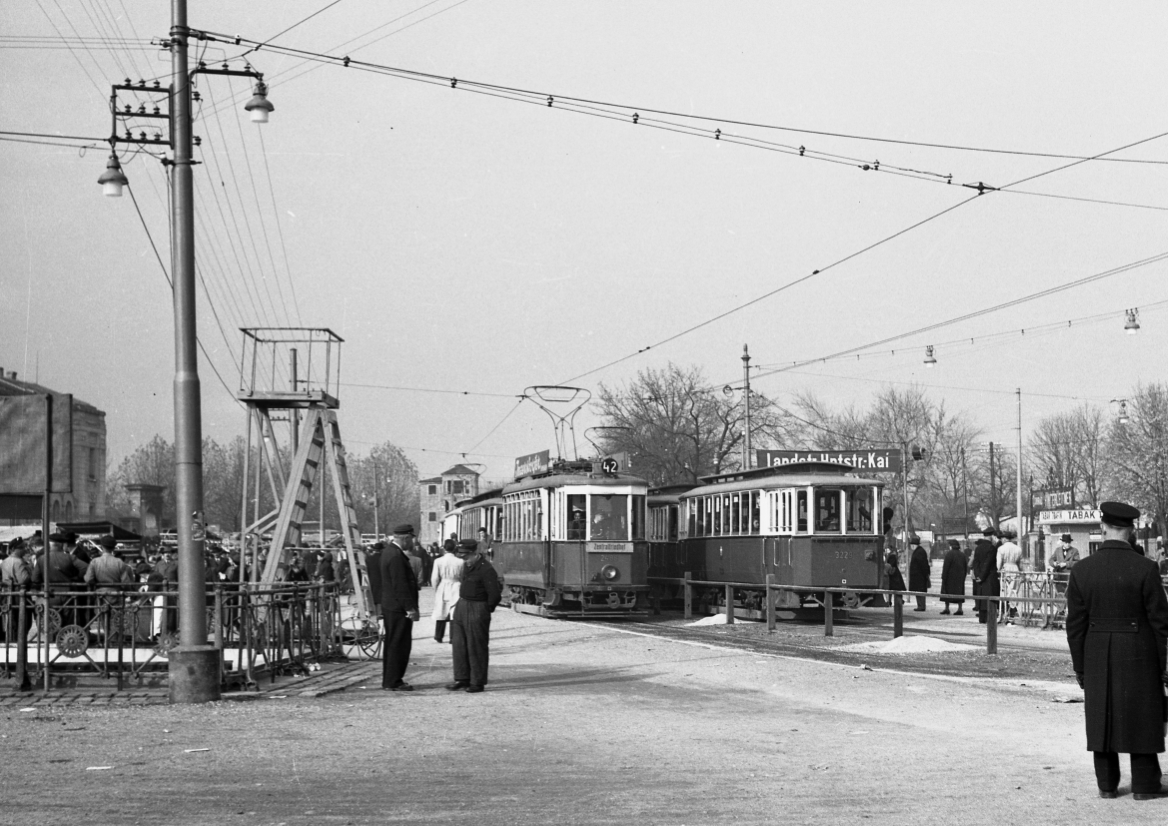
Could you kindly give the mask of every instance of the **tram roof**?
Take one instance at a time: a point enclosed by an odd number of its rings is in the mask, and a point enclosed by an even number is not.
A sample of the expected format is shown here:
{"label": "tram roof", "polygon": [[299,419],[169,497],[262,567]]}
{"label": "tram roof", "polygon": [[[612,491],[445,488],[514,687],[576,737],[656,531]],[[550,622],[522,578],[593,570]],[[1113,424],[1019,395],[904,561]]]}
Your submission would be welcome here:
{"label": "tram roof", "polygon": [[502,493],[507,494],[534,489],[573,486],[612,487],[647,486],[647,482],[642,478],[622,473],[611,474],[584,472],[566,472],[554,470],[545,474],[538,474],[522,478],[504,487]]}
{"label": "tram roof", "polygon": [[651,506],[655,504],[670,504],[677,503],[684,494],[696,486],[689,483],[682,484],[666,485],[654,488],[650,488],[648,492],[648,502]]}
{"label": "tram roof", "polygon": [[474,506],[479,506],[501,502],[502,498],[503,488],[493,488],[489,490],[481,492],[475,496],[460,500],[456,500],[455,505],[456,509]]}
{"label": "tram roof", "polygon": [[883,481],[856,475],[854,467],[842,463],[815,461],[807,461],[701,477],[701,485],[682,495],[751,489],[816,485],[868,485],[885,486]]}

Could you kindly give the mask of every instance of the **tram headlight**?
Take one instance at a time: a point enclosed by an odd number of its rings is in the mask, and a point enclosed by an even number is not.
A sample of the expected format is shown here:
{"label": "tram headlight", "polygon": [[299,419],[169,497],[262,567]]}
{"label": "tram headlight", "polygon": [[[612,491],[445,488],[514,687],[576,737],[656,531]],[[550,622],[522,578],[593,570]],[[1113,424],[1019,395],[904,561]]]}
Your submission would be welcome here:
{"label": "tram headlight", "polygon": [[601,574],[603,579],[610,582],[615,580],[620,576],[619,571],[614,565],[606,565],[601,570]]}

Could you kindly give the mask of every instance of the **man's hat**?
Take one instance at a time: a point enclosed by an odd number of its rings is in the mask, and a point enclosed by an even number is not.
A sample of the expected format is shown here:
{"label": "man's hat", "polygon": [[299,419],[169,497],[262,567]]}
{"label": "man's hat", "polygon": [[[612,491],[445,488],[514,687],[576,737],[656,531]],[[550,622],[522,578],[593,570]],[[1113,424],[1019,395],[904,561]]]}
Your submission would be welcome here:
{"label": "man's hat", "polygon": [[478,542],[474,539],[461,539],[458,544],[458,548],[466,550],[473,551],[477,550]]}
{"label": "man's hat", "polygon": [[67,531],[69,532],[65,532],[65,540],[67,544],[76,544],[78,538],[78,534],[72,531]]}
{"label": "man's hat", "polygon": [[1073,542],[1071,534],[1067,533],[1061,534],[1061,541],[1064,542],[1069,543]]}
{"label": "man's hat", "polygon": [[951,548],[956,549],[960,549],[960,542],[955,539],[951,539],[947,541],[950,547]]}
{"label": "man's hat", "polygon": [[991,526],[987,526],[982,532],[983,536],[990,537],[997,535],[996,529]]}
{"label": "man's hat", "polygon": [[1139,518],[1141,512],[1136,508],[1123,502],[1102,502],[1100,506],[1102,522],[1117,527],[1133,527],[1135,520]]}
{"label": "man's hat", "polygon": [[370,549],[376,551],[380,551],[384,550],[386,546],[384,542],[378,541],[373,544]]}
{"label": "man's hat", "polygon": [[414,535],[414,529],[412,524],[404,523],[397,526],[393,529],[393,533],[397,535]]}
{"label": "man's hat", "polygon": [[920,544],[920,537],[914,533],[909,536],[909,541],[911,545],[916,545]]}
{"label": "man's hat", "polygon": [[66,540],[66,536],[64,533],[56,532],[51,534],[50,534],[48,538],[50,542],[59,543],[65,544]]}
{"label": "man's hat", "polygon": [[103,549],[111,550],[115,548],[117,544],[116,539],[111,535],[104,535],[98,539],[98,543]]}
{"label": "man's hat", "polygon": [[1011,541],[1017,537],[1017,532],[1013,530],[1006,530],[1002,532],[1002,536],[1007,539]]}

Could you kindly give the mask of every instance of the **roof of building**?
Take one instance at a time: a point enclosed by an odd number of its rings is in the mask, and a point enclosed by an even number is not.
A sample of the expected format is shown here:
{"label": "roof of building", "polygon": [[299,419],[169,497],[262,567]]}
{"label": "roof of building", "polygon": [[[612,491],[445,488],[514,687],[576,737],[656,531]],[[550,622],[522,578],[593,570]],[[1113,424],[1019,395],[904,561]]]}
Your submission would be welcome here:
{"label": "roof of building", "polygon": [[457,475],[469,475],[480,476],[479,472],[472,469],[462,464],[457,464],[442,473],[442,476]]}
{"label": "roof of building", "polygon": [[[6,371],[0,366],[0,396],[43,395],[59,392],[38,384],[18,379],[16,371]],[[105,412],[86,402],[74,397],[73,402],[74,409],[104,416]]]}
{"label": "roof of building", "polygon": [[443,481],[441,476],[440,476],[419,480],[418,484],[437,484]]}

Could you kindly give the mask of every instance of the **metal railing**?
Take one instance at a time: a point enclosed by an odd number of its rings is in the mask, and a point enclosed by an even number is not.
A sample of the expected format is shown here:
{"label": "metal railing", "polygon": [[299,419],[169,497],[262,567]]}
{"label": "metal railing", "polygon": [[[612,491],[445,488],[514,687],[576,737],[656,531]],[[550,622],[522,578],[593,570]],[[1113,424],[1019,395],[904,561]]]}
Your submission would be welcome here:
{"label": "metal railing", "polygon": [[1023,594],[1024,588],[1018,588],[1008,595],[951,595],[923,592],[845,587],[821,587],[782,585],[775,583],[773,574],[767,575],[765,584],[736,582],[694,580],[688,571],[682,578],[648,577],[649,581],[683,586],[684,617],[689,620],[693,615],[693,587],[724,589],[724,600],[726,624],[735,624],[735,590],[763,592],[767,630],[772,632],[776,630],[778,609],[772,596],[772,592],[790,592],[812,596],[812,601],[824,608],[824,636],[834,636],[834,620],[833,611],[836,593],[848,598],[853,595],[858,598],[879,596],[890,598],[893,611],[893,638],[903,637],[904,620],[903,616],[904,602],[908,597],[945,598],[969,600],[976,606],[980,602],[987,603],[986,654],[997,654],[998,623],[1010,621],[1010,607],[1024,606],[1021,615],[1048,619],[1049,628],[1052,620],[1065,611],[1065,597],[1057,592],[1058,579],[1048,574],[1029,574],[1031,586],[1038,594]]}
{"label": "metal railing", "polygon": [[[168,653],[178,644],[178,591],[137,585],[107,586],[95,591],[67,590],[57,584],[47,597],[43,590],[0,591],[0,628],[4,641],[0,670],[17,683],[18,690],[30,690],[34,684],[50,691],[55,677],[59,686],[84,673],[113,681],[119,690],[165,677]],[[335,584],[284,584],[256,586],[228,583],[211,585],[205,593],[209,642],[221,651],[221,685],[254,689],[264,675],[273,681],[280,673],[307,672],[310,662],[343,653],[338,590]]]}

